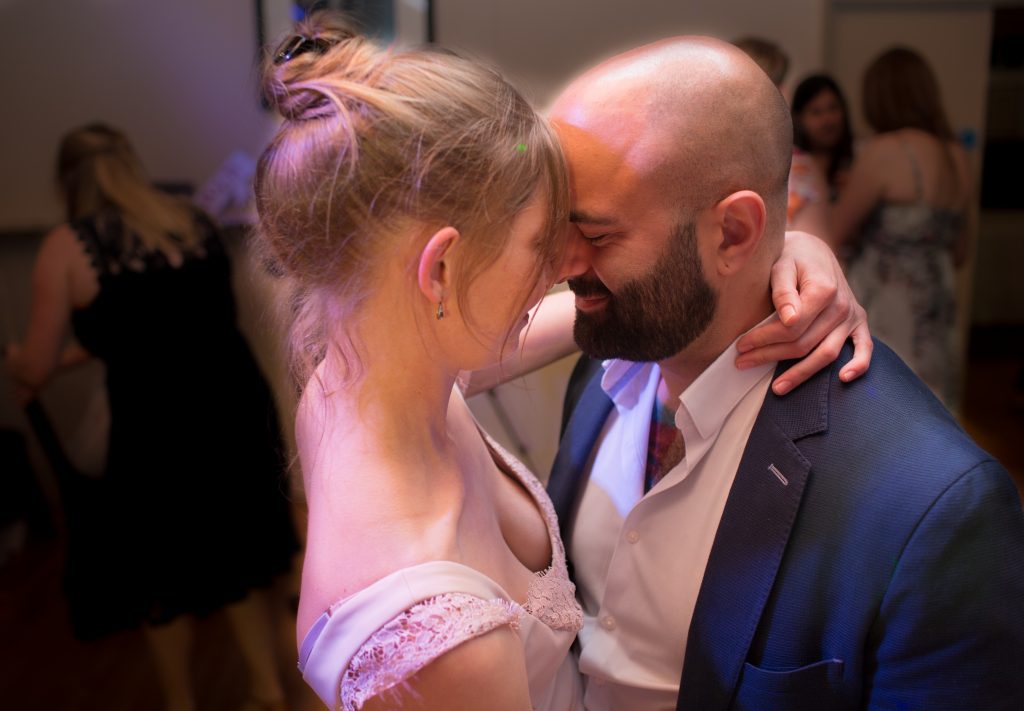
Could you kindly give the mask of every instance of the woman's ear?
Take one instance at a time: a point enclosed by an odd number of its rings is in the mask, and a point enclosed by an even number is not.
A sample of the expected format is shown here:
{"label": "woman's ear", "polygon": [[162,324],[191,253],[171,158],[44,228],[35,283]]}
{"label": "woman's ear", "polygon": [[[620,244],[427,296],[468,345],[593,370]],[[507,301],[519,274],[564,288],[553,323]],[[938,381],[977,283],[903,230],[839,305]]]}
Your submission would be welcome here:
{"label": "woman's ear", "polygon": [[729,195],[717,204],[714,209],[721,229],[721,239],[716,251],[716,266],[718,273],[724,276],[733,274],[740,270],[747,261],[754,253],[764,233],[766,222],[766,209],[763,199],[755,192],[748,190],[742,190]]}
{"label": "woman's ear", "polygon": [[419,288],[425,297],[432,302],[442,302],[451,287],[451,270],[447,263],[451,248],[458,242],[460,235],[457,229],[451,226],[445,226],[436,232],[430,237],[420,253],[417,275]]}

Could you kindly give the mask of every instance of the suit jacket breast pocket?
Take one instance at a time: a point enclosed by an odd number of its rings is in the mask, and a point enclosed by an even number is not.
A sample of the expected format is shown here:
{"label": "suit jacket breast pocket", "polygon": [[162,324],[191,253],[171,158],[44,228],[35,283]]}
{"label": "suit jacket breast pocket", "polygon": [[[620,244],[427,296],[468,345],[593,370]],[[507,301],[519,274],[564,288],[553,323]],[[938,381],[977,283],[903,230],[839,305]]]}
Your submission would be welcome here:
{"label": "suit jacket breast pocket", "polygon": [[798,668],[786,670],[768,670],[746,663],[741,675],[733,708],[754,711],[820,711],[824,709],[840,709],[844,707],[841,695],[842,678],[844,663],[838,659],[828,659]]}

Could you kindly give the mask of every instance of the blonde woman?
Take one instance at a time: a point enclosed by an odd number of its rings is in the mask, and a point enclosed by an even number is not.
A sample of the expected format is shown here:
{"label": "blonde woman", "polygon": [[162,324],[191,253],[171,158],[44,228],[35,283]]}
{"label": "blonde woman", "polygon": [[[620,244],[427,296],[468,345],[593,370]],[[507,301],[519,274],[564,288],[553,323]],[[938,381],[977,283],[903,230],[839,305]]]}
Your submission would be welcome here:
{"label": "blonde woman", "polygon": [[293,290],[287,302],[296,315],[291,331],[296,377],[303,390],[295,428],[310,513],[298,621],[299,666],[308,682],[331,709],[385,708],[566,710],[581,707],[580,685],[569,649],[582,621],[552,505],[539,481],[479,428],[455,383],[465,371],[518,371],[572,351],[572,302],[560,297],[542,303],[527,338],[532,309],[560,274],[569,197],[566,165],[552,130],[507,82],[482,65],[439,50],[387,50],[378,48],[328,16],[316,15],[272,53],[265,69],[265,93],[285,119],[258,166],[256,189],[264,247]]}
{"label": "blonde woman", "polygon": [[[33,272],[30,322],[24,342],[9,348],[6,366],[26,400],[34,396],[57,370],[93,356],[104,362],[111,423],[103,494],[91,516],[97,530],[72,531],[65,583],[77,635],[89,639],[141,625],[150,644],[168,709],[183,711],[196,707],[189,668],[193,616],[223,609],[239,641],[251,678],[250,709],[282,708],[284,693],[277,674],[271,623],[260,590],[289,569],[298,546],[280,481],[284,468],[280,433],[269,390],[236,324],[227,255],[213,223],[189,204],[152,188],[136,154],[123,132],[93,123],[69,132],[61,142],[57,170],[68,221],[45,236]],[[80,345],[62,354],[61,345],[69,326]],[[80,548],[86,534],[93,543],[87,551]]]}

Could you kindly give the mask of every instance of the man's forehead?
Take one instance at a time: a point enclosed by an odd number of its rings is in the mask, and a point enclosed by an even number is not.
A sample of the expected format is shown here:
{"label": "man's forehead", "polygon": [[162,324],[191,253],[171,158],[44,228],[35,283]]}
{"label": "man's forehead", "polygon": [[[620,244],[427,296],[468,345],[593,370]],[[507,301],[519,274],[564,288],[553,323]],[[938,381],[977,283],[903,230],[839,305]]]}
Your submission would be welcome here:
{"label": "man's forehead", "polygon": [[639,156],[643,138],[632,124],[626,119],[579,123],[556,117],[552,122],[572,172],[603,173],[606,179],[623,172],[638,172],[641,168]]}
{"label": "man's forehead", "polygon": [[569,168],[572,192],[572,207],[577,221],[592,224],[610,224],[626,206],[640,202],[647,204],[652,197],[650,187],[654,173],[649,160],[645,160],[639,142],[630,140],[631,134],[628,126],[622,125],[622,130],[614,130],[614,125],[576,125],[555,117],[552,122],[561,142]]}

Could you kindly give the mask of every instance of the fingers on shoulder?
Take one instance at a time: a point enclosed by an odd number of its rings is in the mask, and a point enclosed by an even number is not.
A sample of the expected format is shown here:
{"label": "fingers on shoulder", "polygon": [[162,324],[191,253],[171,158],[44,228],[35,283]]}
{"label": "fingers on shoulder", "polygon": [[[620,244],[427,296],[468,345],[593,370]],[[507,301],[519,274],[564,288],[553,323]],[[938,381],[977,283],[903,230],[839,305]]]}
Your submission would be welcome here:
{"label": "fingers on shoulder", "polygon": [[809,305],[810,315],[815,315],[829,309],[841,308],[846,305],[844,299],[845,295],[839,288],[840,284],[835,275],[823,271],[818,273],[808,274],[800,289],[801,298]]}
{"label": "fingers on shoulder", "polygon": [[445,709],[461,709],[487,711],[528,711],[531,707],[523,644],[516,631],[507,625],[501,625],[491,631],[462,643],[427,664],[405,683],[397,686],[369,700],[363,706],[364,711],[380,711],[397,708],[440,710]]}
{"label": "fingers on shoulder", "polygon": [[866,324],[861,324],[851,335],[854,345],[854,354],[850,361],[844,366],[839,377],[846,383],[861,377],[869,368],[872,357],[874,345]]}

